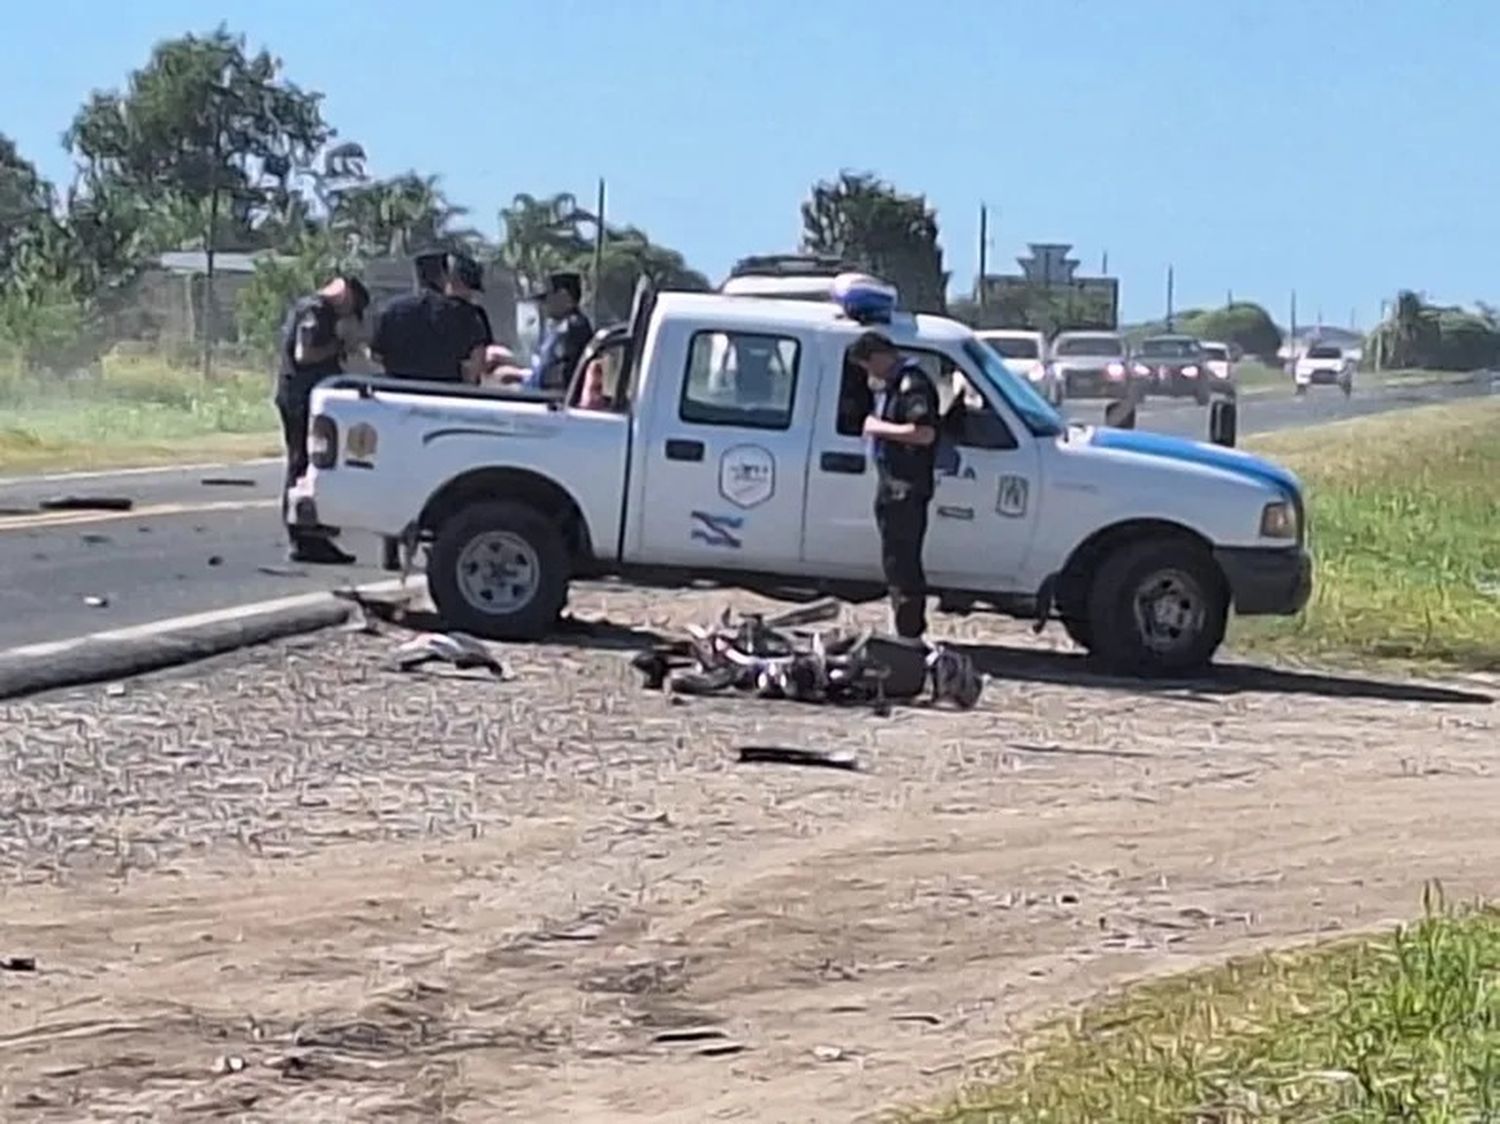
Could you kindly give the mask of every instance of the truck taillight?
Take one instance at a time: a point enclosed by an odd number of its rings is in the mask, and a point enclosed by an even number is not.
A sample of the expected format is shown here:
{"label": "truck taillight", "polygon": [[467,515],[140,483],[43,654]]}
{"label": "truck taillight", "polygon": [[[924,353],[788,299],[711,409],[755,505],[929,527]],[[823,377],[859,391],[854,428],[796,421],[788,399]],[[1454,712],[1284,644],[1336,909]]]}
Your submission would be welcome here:
{"label": "truck taillight", "polygon": [[326,470],[332,468],[336,464],[338,447],[338,431],[336,423],[327,415],[317,415],[312,422],[308,439],[309,460],[313,467]]}

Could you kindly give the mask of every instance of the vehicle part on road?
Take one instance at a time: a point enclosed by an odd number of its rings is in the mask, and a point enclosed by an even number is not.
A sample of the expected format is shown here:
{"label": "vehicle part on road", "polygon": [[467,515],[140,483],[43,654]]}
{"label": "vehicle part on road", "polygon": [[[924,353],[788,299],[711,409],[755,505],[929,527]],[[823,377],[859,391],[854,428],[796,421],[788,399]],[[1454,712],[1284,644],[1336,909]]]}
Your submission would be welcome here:
{"label": "vehicle part on road", "polygon": [[[885,706],[888,699],[914,699],[926,692],[933,702],[947,702],[964,709],[977,705],[983,682],[968,656],[956,649],[893,637],[836,630],[803,634],[773,627],[763,617],[752,614],[735,620],[726,610],[714,628],[690,626],[688,638],[641,651],[631,661],[649,689],[696,695],[736,690],[762,698]],[[772,620],[827,618],[828,605],[819,603]]]}
{"label": "vehicle part on road", "polygon": [[105,596],[90,595],[85,597],[84,601],[86,605],[92,608],[105,608],[109,606],[110,602],[109,598]]}
{"label": "vehicle part on road", "polygon": [[503,665],[483,643],[473,637],[460,633],[429,633],[417,637],[399,646],[394,654],[397,670],[408,671],[431,662],[446,662],[461,670],[485,669],[498,678],[506,676]]}
{"label": "vehicle part on road", "polygon": [[1220,399],[1211,403],[1209,415],[1209,438],[1212,443],[1231,448],[1237,444],[1237,405],[1232,400]]}
{"label": "vehicle part on road", "polygon": [[65,496],[40,501],[37,507],[43,511],[128,511],[134,508],[134,500],[123,497]]}
{"label": "vehicle part on road", "polygon": [[529,505],[510,501],[497,501],[464,507],[439,527],[430,554],[428,577],[434,603],[444,622],[486,639],[535,640],[545,637],[555,624],[566,600],[571,568],[567,550],[557,524]]}
{"label": "vehicle part on road", "polygon": [[1106,425],[1115,428],[1131,429],[1135,428],[1137,411],[1136,404],[1133,398],[1113,400],[1107,404],[1104,412]]}
{"label": "vehicle part on road", "polygon": [[1172,674],[1198,669],[1207,664],[1225,636],[1230,598],[1223,577],[1213,559],[1199,544],[1185,537],[1165,540],[1136,540],[1123,545],[1106,557],[1096,573],[1088,596],[1092,655],[1112,672],[1135,675]]}
{"label": "vehicle part on road", "polygon": [[859,771],[858,761],[854,754],[847,752],[830,752],[790,747],[768,746],[743,746],[738,749],[738,759],[741,764],[766,763],[830,768],[848,771]]}

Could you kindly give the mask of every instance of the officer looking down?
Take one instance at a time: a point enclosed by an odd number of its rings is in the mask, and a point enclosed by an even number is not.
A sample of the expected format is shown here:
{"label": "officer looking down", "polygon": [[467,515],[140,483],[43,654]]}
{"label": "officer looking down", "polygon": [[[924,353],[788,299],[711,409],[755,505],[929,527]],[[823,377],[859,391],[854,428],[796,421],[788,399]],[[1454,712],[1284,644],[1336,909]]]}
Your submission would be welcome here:
{"label": "officer looking down", "polygon": [[[311,396],[316,385],[324,379],[343,372],[347,353],[346,338],[353,334],[352,325],[361,321],[370,300],[368,291],[358,278],[341,274],[315,293],[296,301],[282,329],[279,369],[275,401],[282,423],[286,457],[286,474],[282,497],[282,522],[287,523],[287,492],[306,473],[309,463],[307,447]],[[299,528],[288,523],[292,560],[305,564],[346,565],[355,560],[330,542],[331,530],[327,528]]]}
{"label": "officer looking down", "polygon": [[890,339],[872,330],[861,335],[848,351],[848,360],[864,371],[874,398],[873,410],[863,423],[863,435],[871,441],[878,478],[874,511],[881,541],[883,573],[889,588],[895,630],[902,638],[919,639],[926,631],[926,583],[922,555],[933,491],[940,405],[934,384],[918,362],[903,355]]}

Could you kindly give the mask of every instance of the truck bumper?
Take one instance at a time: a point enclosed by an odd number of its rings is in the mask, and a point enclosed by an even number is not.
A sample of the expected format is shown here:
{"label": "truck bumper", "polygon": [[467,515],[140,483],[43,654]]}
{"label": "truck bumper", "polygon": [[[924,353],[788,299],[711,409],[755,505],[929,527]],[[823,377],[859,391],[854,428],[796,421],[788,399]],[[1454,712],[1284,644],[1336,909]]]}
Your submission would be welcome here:
{"label": "truck bumper", "polygon": [[1294,615],[1305,607],[1312,593],[1312,567],[1310,555],[1302,547],[1224,547],[1215,550],[1215,556],[1228,583],[1235,612],[1240,615]]}

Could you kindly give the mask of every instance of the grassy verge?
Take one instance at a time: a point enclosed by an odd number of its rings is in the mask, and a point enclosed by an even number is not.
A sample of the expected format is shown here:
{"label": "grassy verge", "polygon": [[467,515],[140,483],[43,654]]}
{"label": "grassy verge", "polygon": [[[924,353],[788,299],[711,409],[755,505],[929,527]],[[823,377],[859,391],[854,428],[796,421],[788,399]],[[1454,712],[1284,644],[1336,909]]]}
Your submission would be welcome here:
{"label": "grassy verge", "polygon": [[1248,446],[1293,467],[1308,485],[1316,591],[1306,613],[1294,619],[1257,619],[1235,622],[1235,645],[1292,654],[1332,653],[1450,664],[1474,670],[1500,671],[1500,457],[1500,400],[1486,397],[1255,438]]}
{"label": "grassy verge", "polygon": [[36,378],[0,368],[0,473],[168,463],[185,459],[255,456],[279,451],[279,428],[271,402],[272,380],[266,372],[225,369],[209,384],[196,372],[149,357],[113,354],[105,358],[99,373],[65,378]]}
{"label": "grassy verge", "polygon": [[1143,986],[1042,1034],[1005,1067],[1006,1075],[995,1084],[972,1089],[945,1108],[901,1117],[926,1124],[1032,1121],[1127,1124],[1167,1121],[1223,1124],[1408,1121],[1500,1121],[1500,911],[1433,909],[1420,922],[1391,935],[1251,958],[1210,971]]}

